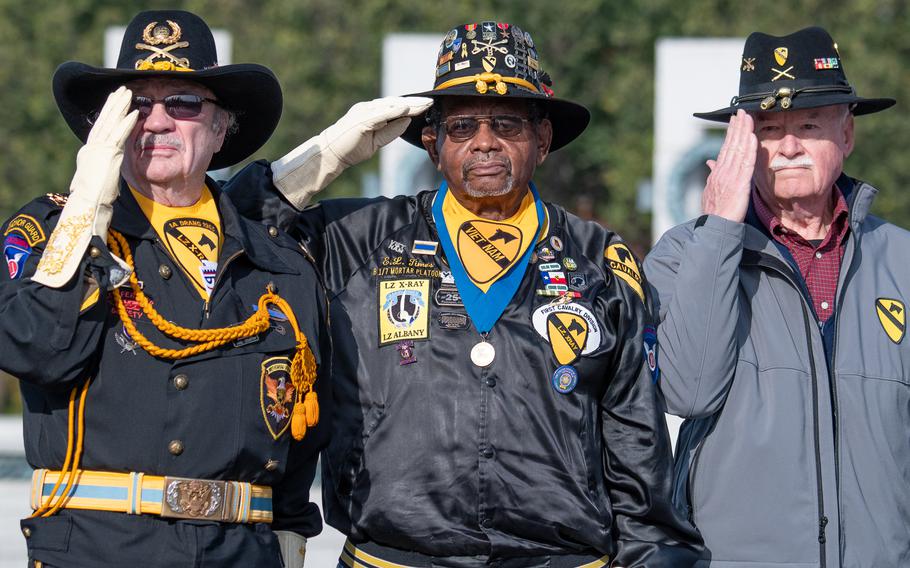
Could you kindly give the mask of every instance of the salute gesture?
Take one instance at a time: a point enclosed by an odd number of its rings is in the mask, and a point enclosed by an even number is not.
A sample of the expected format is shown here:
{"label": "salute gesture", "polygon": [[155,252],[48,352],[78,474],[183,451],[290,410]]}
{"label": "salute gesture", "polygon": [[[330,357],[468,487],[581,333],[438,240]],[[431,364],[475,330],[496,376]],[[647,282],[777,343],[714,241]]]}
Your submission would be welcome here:
{"label": "salute gesture", "polygon": [[758,145],[757,138],[753,131],[754,120],[748,113],[740,109],[730,119],[725,140],[716,160],[710,160],[706,162],[711,171],[706,183],[702,198],[702,209],[705,214],[716,215],[738,223],[744,221],[749,206],[751,183],[756,161]]}

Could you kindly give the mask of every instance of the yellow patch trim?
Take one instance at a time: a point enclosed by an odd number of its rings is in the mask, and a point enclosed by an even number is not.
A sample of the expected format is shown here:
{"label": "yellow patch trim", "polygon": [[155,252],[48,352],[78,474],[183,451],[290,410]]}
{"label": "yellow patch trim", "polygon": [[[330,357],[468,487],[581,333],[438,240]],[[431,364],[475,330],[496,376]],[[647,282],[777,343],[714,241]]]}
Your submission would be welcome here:
{"label": "yellow patch trim", "polygon": [[378,313],[379,322],[380,346],[403,340],[420,340],[428,338],[428,322],[430,279],[402,279],[382,281],[379,284]]}
{"label": "yellow patch trim", "polygon": [[4,237],[14,231],[18,232],[25,237],[30,246],[34,246],[39,243],[45,240],[45,234],[40,224],[32,216],[21,214],[10,221],[4,234]]}
{"label": "yellow patch trim", "polygon": [[614,274],[627,283],[640,298],[644,302],[645,298],[643,287],[643,281],[640,270],[634,256],[625,244],[617,243],[608,246],[604,253],[604,257],[609,267],[614,273]]}

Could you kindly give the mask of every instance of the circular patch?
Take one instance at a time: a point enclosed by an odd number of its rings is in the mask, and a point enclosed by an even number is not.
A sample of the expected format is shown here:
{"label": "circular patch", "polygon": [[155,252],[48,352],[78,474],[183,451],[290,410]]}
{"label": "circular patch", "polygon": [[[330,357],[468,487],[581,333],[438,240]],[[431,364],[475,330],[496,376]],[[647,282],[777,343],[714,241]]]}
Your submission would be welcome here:
{"label": "circular patch", "polygon": [[561,394],[567,394],[573,391],[577,384],[578,380],[578,374],[575,368],[570,365],[565,365],[557,368],[552,377],[551,383],[554,389],[557,392]]}
{"label": "circular patch", "polygon": [[444,44],[446,48],[450,48],[455,40],[457,36],[457,29],[453,29],[448,32],[445,38]]}
{"label": "circular patch", "polygon": [[505,62],[506,66],[510,68],[514,68],[516,64],[516,59],[514,55],[512,54],[507,54],[505,57]]}
{"label": "circular patch", "polygon": [[557,251],[563,251],[563,243],[560,237],[554,235],[550,239],[550,243],[553,249]]}

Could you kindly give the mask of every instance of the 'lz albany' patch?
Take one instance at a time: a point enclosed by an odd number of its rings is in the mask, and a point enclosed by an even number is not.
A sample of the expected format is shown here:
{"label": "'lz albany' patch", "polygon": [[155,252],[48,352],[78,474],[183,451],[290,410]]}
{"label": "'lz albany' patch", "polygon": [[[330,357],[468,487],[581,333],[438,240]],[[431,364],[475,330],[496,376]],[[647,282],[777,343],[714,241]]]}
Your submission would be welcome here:
{"label": "'lz albany' patch", "polygon": [[568,365],[575,361],[579,356],[590,353],[599,347],[601,342],[601,329],[593,314],[587,308],[575,303],[552,303],[537,308],[532,315],[532,323],[538,334],[549,342],[555,358],[562,365]]}
{"label": "'lz albany' patch", "polygon": [[262,414],[271,435],[277,440],[287,429],[290,424],[290,417],[293,409],[295,397],[295,388],[292,383],[290,374],[292,361],[286,357],[272,357],[263,361],[262,366],[260,392]]}
{"label": "'lz albany' patch", "polygon": [[608,246],[604,253],[604,257],[609,267],[615,275],[627,283],[640,298],[644,302],[643,280],[637,263],[632,253],[624,244],[616,243]]}
{"label": "'lz albany' patch", "polygon": [[430,279],[401,279],[399,280],[388,280],[379,282],[378,314],[379,326],[379,345],[381,346],[402,340],[419,340],[428,338],[428,323]]}
{"label": "'lz albany' patch", "polygon": [[890,340],[896,344],[900,343],[905,333],[906,321],[905,304],[900,300],[885,298],[878,298],[875,303],[876,312],[883,328]]}
{"label": "'lz albany' patch", "polygon": [[21,214],[10,221],[4,234],[3,247],[3,252],[10,278],[17,279],[22,276],[25,265],[32,252],[34,246],[42,242],[46,239],[43,229],[33,217]]}
{"label": "'lz albany' patch", "polygon": [[456,245],[459,257],[472,280],[481,285],[493,280],[507,271],[518,257],[523,245],[523,233],[518,227],[508,224],[474,219],[464,223],[458,228]]}

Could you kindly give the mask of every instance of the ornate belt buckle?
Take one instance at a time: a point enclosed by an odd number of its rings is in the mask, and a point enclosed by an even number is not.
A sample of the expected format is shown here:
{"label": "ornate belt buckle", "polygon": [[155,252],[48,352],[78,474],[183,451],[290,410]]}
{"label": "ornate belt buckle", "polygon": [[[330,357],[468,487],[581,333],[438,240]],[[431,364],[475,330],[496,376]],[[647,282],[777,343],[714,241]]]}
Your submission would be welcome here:
{"label": "ornate belt buckle", "polygon": [[161,517],[171,518],[192,519],[223,521],[225,514],[225,503],[229,496],[225,494],[229,491],[225,481],[170,477],[165,476],[164,481],[164,488],[162,500]]}

